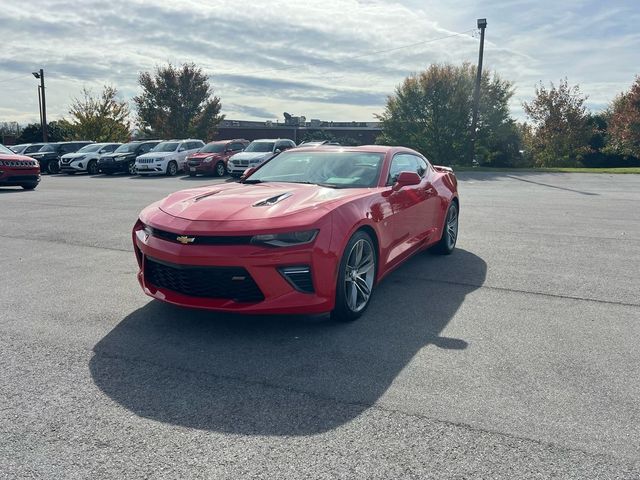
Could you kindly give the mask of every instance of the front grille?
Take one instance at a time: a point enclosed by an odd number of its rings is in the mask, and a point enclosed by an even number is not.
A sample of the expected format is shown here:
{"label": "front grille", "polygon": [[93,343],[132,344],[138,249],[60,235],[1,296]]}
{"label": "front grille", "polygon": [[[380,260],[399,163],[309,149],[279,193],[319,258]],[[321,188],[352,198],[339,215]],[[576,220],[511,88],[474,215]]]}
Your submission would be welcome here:
{"label": "front grille", "polygon": [[147,164],[152,163],[157,159],[154,158],[138,158],[137,161],[139,163]]}
{"label": "front grille", "polygon": [[194,238],[193,242],[188,242],[189,245],[246,245],[251,243],[252,236],[212,236],[192,235],[180,233],[176,233],[160,230],[155,228],[147,227],[147,230],[151,229],[152,236],[176,243],[182,243],[177,240],[178,237],[185,237]]}
{"label": "front grille", "polygon": [[38,180],[38,176],[36,175],[12,175],[8,178],[13,182],[27,181],[30,182],[37,182]]}
{"label": "front grille", "polygon": [[114,163],[114,159],[109,157],[105,158],[100,158],[98,161],[99,164],[109,164]]}
{"label": "front grille", "polygon": [[0,161],[0,166],[5,165],[3,166],[18,167],[27,168],[31,168],[37,165],[38,164],[34,161],[28,160],[9,160],[5,161]]}
{"label": "front grille", "polygon": [[183,265],[176,265],[145,257],[144,264],[144,274],[147,282],[157,287],[173,291],[188,296],[204,298],[230,299],[237,302],[258,302],[264,300],[264,296],[255,282],[246,269],[239,267],[218,267]]}
{"label": "front grille", "polygon": [[189,160],[188,163],[189,166],[199,166],[201,164],[200,160]]}

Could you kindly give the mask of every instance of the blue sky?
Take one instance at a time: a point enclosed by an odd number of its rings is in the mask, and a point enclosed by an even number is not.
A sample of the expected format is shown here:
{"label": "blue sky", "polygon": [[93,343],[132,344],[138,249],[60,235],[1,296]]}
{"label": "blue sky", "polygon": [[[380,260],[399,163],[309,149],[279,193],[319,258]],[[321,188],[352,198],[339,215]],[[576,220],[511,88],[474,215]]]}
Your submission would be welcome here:
{"label": "blue sky", "polygon": [[[488,18],[484,66],[515,82],[516,94],[511,105],[515,117],[522,118],[521,102],[532,98],[536,82],[556,81],[567,76],[570,83],[579,83],[592,109],[603,109],[616,94],[628,88],[640,70],[640,0],[614,1],[440,1],[428,0],[386,1],[326,0],[319,2],[280,0],[265,1],[127,0],[96,1],[92,0],[4,0],[0,9],[0,26],[4,45],[0,52],[0,121],[35,121],[38,117],[36,81],[29,73],[43,67],[47,76],[48,118],[55,119],[65,115],[72,98],[85,86],[98,93],[105,82],[116,86],[126,100],[137,94],[137,73],[167,62],[193,61],[205,69],[229,119],[281,119],[284,110],[311,119],[372,121],[384,108],[385,99],[408,74],[424,69],[430,63],[477,61],[478,38],[471,35],[478,17]],[[429,40],[433,42],[376,54],[369,54]],[[440,39],[463,31],[459,36]]]}

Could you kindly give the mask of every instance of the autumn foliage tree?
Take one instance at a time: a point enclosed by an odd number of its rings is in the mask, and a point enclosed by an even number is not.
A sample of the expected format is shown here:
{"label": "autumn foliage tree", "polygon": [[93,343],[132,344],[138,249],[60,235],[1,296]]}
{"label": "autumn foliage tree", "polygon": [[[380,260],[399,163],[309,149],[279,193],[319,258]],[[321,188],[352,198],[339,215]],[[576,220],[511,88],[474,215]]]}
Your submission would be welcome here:
{"label": "autumn foliage tree", "polygon": [[[459,66],[434,64],[422,72],[408,77],[396,89],[395,94],[389,97],[384,113],[377,118],[381,120],[383,131],[377,142],[387,144],[408,146],[422,152],[435,163],[447,165],[468,163],[469,159],[470,129],[475,72],[475,67],[469,64]],[[506,165],[514,163],[519,153],[519,138],[516,126],[510,115],[508,103],[513,94],[513,84],[485,71],[482,77],[478,125],[479,131],[476,143],[476,153],[482,163]]]}
{"label": "autumn foliage tree", "polygon": [[534,100],[523,103],[524,111],[531,121],[534,132],[531,147],[536,167],[574,167],[579,165],[582,158],[589,150],[588,143],[592,134],[592,129],[589,123],[589,115],[585,105],[586,97],[580,91],[579,86],[571,86],[565,78],[557,86],[553,84],[548,88],[541,84],[536,88]]}
{"label": "autumn foliage tree", "polygon": [[127,102],[118,98],[118,92],[116,88],[106,85],[99,96],[94,96],[90,90],[83,88],[81,97],[74,99],[69,109],[70,120],[62,121],[71,133],[72,139],[85,140],[93,140],[97,142],[127,142],[130,138],[131,132],[129,116],[130,110]]}
{"label": "autumn foliage tree", "polygon": [[608,121],[609,147],[618,153],[629,156],[640,158],[640,76],[637,76],[635,81],[630,90],[619,95],[613,102],[610,108]]}
{"label": "autumn foliage tree", "polygon": [[156,68],[155,73],[146,72],[140,73],[138,81],[143,93],[133,98],[138,114],[138,125],[142,131],[163,138],[177,138],[194,137],[204,139],[212,139],[220,122],[224,117],[220,114],[221,106],[220,99],[214,95],[207,76],[201,69],[192,63],[186,63],[178,67],[171,64]]}

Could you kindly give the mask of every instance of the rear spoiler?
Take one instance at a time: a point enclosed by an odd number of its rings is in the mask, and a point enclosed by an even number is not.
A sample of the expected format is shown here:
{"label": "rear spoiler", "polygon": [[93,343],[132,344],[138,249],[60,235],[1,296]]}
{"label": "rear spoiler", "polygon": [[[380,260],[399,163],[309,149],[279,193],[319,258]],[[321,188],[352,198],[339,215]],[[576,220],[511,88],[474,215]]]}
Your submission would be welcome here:
{"label": "rear spoiler", "polygon": [[446,173],[453,173],[453,169],[449,167],[445,166],[433,165],[433,167],[437,172]]}

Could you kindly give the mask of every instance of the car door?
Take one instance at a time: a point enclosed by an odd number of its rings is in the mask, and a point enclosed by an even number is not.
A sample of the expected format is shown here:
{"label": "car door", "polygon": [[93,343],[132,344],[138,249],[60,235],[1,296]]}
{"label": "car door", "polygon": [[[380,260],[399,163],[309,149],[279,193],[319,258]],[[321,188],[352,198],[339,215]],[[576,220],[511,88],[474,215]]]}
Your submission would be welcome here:
{"label": "car door", "polygon": [[398,153],[392,158],[386,185],[392,187],[400,173],[406,171],[418,173],[422,177],[422,181],[416,185],[404,186],[396,191],[391,191],[386,197],[390,216],[385,225],[391,244],[387,261],[393,263],[399,261],[420,246],[426,238],[427,233],[425,225],[433,223],[432,216],[429,212],[428,201],[430,184],[425,177],[427,172],[424,167],[424,161],[415,155],[407,153]]}

